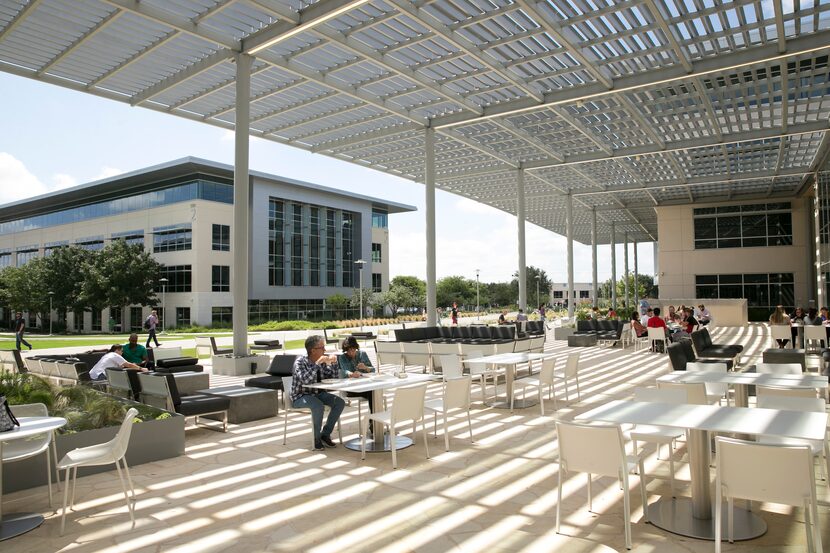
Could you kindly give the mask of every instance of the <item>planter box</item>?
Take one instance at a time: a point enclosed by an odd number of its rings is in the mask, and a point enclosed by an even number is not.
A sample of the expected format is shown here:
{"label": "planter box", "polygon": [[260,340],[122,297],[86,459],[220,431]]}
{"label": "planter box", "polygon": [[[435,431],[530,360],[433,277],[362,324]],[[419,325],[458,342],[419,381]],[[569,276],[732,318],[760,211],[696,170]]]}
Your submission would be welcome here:
{"label": "planter box", "polygon": [[567,341],[568,337],[572,335],[576,332],[576,328],[564,327],[554,327],[553,332],[554,340]]}
{"label": "planter box", "polygon": [[[185,450],[185,417],[175,414],[171,418],[134,423],[126,456],[127,462],[130,467],[141,464],[183,455]],[[45,454],[17,462],[3,463],[3,492],[12,492],[47,484]],[[120,425],[66,435],[58,435],[56,442],[59,461],[69,450],[105,442],[115,437]],[[116,469],[113,464],[104,466],[78,468],[79,477]]]}
{"label": "planter box", "polygon": [[[243,357],[235,357],[231,355],[216,355],[212,357],[212,373],[217,375],[236,376],[248,375],[258,373],[264,373],[270,365],[270,357],[267,355],[251,355]],[[252,364],[256,364],[256,369],[252,372],[251,368]]]}

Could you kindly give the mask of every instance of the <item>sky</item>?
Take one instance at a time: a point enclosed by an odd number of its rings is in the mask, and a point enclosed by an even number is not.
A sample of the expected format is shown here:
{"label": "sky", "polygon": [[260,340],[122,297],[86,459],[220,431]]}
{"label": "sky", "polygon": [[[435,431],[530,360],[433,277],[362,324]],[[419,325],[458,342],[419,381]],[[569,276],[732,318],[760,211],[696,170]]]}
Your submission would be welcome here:
{"label": "sky", "polygon": [[[232,131],[0,72],[0,204],[22,199],[188,156],[233,164],[234,146]],[[250,146],[250,169],[416,206],[417,212],[389,215],[391,276],[414,275],[425,279],[425,186],[351,163],[253,137]],[[478,268],[481,282],[509,281],[518,268],[517,219],[513,216],[480,203],[438,190],[436,196],[437,248],[437,278],[458,275],[473,279]],[[555,283],[567,281],[566,238],[527,222],[526,227],[526,264],[542,268]],[[574,281],[591,282],[591,247],[574,242]],[[638,265],[640,274],[652,274],[654,265],[652,243],[638,245]],[[610,278],[610,246],[598,246],[599,281]],[[623,274],[623,246],[617,245],[617,276]],[[633,272],[633,245],[629,255],[630,268]]]}

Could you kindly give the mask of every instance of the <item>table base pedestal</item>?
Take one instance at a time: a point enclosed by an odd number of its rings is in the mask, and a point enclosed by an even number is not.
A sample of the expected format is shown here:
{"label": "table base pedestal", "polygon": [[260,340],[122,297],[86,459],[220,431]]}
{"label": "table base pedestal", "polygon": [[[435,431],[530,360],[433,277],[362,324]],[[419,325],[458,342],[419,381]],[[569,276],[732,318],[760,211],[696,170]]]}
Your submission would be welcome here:
{"label": "table base pedestal", "polygon": [[34,513],[14,513],[5,515],[0,518],[0,541],[6,540],[26,533],[38,527],[45,521],[42,515]]}
{"label": "table base pedestal", "polygon": [[[692,514],[692,504],[690,498],[683,497],[674,499],[670,498],[661,499],[648,506],[649,522],[655,526],[672,533],[689,537],[713,541],[715,537],[715,519],[704,519],[694,518]],[[767,525],[763,519],[751,512],[741,508],[734,508],[734,541],[749,540],[765,534],[767,530]],[[722,512],[722,540],[726,542],[728,534],[728,507],[724,501]]]}
{"label": "table base pedestal", "polygon": [[[382,440],[366,439],[366,451],[370,453],[385,452],[389,452],[392,450],[390,437],[387,433]],[[404,449],[413,445],[413,440],[405,436],[397,436],[395,440],[396,446],[396,450]],[[361,438],[355,438],[345,442],[343,446],[350,450],[361,451]]]}
{"label": "table base pedestal", "polygon": [[[513,405],[514,409],[524,409],[538,405],[538,401],[530,399],[514,399]],[[510,403],[508,398],[500,396],[500,397],[495,398],[495,402],[491,404],[492,407],[502,409],[510,409]]]}

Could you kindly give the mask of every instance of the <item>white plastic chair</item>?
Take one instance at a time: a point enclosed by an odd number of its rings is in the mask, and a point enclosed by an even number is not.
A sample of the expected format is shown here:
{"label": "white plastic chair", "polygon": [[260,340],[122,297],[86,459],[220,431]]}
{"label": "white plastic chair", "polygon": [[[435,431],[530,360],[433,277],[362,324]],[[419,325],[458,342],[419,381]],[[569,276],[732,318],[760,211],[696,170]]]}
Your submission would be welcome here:
{"label": "white plastic chair", "polygon": [[621,338],[622,348],[626,348],[628,346],[632,344],[632,333],[631,331],[632,327],[630,323],[624,323],[621,334]]}
{"label": "white plastic chair", "polygon": [[648,334],[642,336],[638,336],[634,327],[630,327],[628,332],[629,334],[629,341],[634,344],[634,352],[638,351],[649,344],[649,340]]}
{"label": "white plastic chair", "polygon": [[[555,366],[556,358],[551,357],[542,360],[542,364],[538,378],[534,377],[523,378],[514,381],[514,396],[517,388],[522,389],[522,399],[524,399],[525,393],[527,388],[537,388],[541,415],[544,416],[544,396],[543,391],[546,387],[548,393],[548,397],[553,399],[554,405],[554,410],[556,410],[556,404],[555,395],[553,394]],[[510,410],[513,410],[514,397],[510,396]]]}
{"label": "white plastic chair", "polygon": [[448,343],[436,342],[434,343],[428,343],[431,355],[430,361],[433,373],[434,373],[443,367],[442,362],[445,357],[450,356],[458,357],[460,353],[459,344],[457,343]]}
{"label": "white plastic chair", "polygon": [[[464,361],[469,369],[470,375],[473,379],[477,379],[480,384],[482,396],[482,403],[487,406],[487,395],[486,391],[488,378],[493,377],[494,397],[497,397],[497,382],[498,376],[504,372],[495,368],[491,368],[484,362],[470,362]],[[472,359],[483,357],[482,351],[477,350],[472,350],[468,352],[468,357]]]}
{"label": "white plastic chair", "polygon": [[397,469],[397,450],[396,446],[397,426],[402,422],[413,421],[413,439],[416,432],[417,422],[421,422],[427,459],[430,459],[424,415],[424,401],[426,389],[426,384],[421,385],[395,389],[393,404],[390,410],[372,413],[361,421],[361,459],[365,459],[365,441],[369,423],[374,420],[388,426],[390,430],[390,442],[392,449],[392,459],[393,469]]}
{"label": "white plastic chair", "polygon": [[805,350],[810,341],[817,341],[819,348],[823,347],[823,344],[827,342],[827,336],[825,327],[822,325],[806,325],[804,328],[804,336]]}
{"label": "white plastic chair", "polygon": [[[727,405],[729,405],[729,400],[728,395],[729,385],[724,383],[705,383],[706,393],[710,403],[719,402],[721,398],[726,397],[727,401]],[[686,368],[687,372],[716,372],[727,373],[727,363],[716,363],[688,362]]]}
{"label": "white plastic chair", "polygon": [[657,352],[656,346],[656,342],[662,342],[663,346],[663,353],[667,353],[668,349],[668,342],[666,334],[665,328],[661,327],[648,327],[648,339],[651,350]]}
{"label": "white plastic chair", "polygon": [[[53,460],[56,480],[60,487],[60,478],[58,470],[58,463],[54,432],[54,430],[31,438],[23,440],[16,440],[5,443],[2,448],[2,463],[19,461],[32,458],[42,453],[46,453],[48,493],[50,508],[53,504],[52,491],[52,478]],[[39,403],[23,404],[11,406],[12,413],[17,417],[48,417],[48,410],[45,404]],[[50,458],[50,448],[52,454]]]}
{"label": "white plastic chair", "polygon": [[[673,495],[675,490],[674,479],[675,473],[673,455],[675,440],[683,435],[683,431],[670,427],[638,424],[628,432],[632,441],[633,451],[636,455],[639,441],[656,443],[658,458],[660,445],[668,445],[668,458],[670,466],[670,483]],[[634,401],[675,404],[685,404],[688,400],[688,394],[684,388],[651,388],[637,387],[634,391]]]}
{"label": "white plastic chair", "polygon": [[816,389],[812,388],[795,388],[771,386],[766,386],[756,385],[756,397],[766,396],[789,397],[816,398],[817,394]]}
{"label": "white plastic chair", "polygon": [[[135,525],[134,511],[135,491],[131,479],[125,456],[128,447],[134,420],[138,413],[135,408],[131,408],[127,412],[118,432],[113,439],[105,443],[75,449],[67,453],[59,462],[57,468],[66,471],[64,487],[64,496],[61,520],[61,535],[63,535],[65,527],[65,519],[70,486],[69,481],[71,469],[72,475],[72,488],[70,508],[74,508],[75,485],[77,480],[77,467],[115,464],[132,524]],[[119,463],[123,463],[123,467],[130,493],[128,495],[128,489]]]}
{"label": "white plastic chair", "polygon": [[[790,397],[775,395],[762,395],[757,396],[757,407],[762,408],[793,411],[825,413],[825,400],[820,398]],[[757,442],[761,444],[772,445],[809,445],[813,456],[820,457],[823,462],[820,466],[821,477],[830,485],[830,479],[828,475],[830,471],[830,451],[827,440],[811,440],[763,435],[758,437]]]}
{"label": "white plastic chair", "polygon": [[[772,347],[779,347],[777,340],[786,340],[791,343],[792,339],[791,326],[788,324],[781,325],[777,324],[771,324],[770,327],[771,337],[773,341]],[[794,347],[794,344],[791,344],[791,347]]]}
{"label": "white plastic chair", "polygon": [[[710,403],[709,397],[706,392],[706,388],[704,383],[663,382],[658,380],[657,385],[658,389],[681,389],[685,391],[687,397],[686,402],[687,404],[698,405],[706,405]],[[715,398],[714,402],[718,402],[719,398]]]}
{"label": "white plastic chair", "polygon": [[410,367],[423,367],[423,372],[432,372],[431,362],[430,347],[430,343],[410,342],[401,342],[401,347],[403,368]]}
{"label": "white plastic chair", "polygon": [[639,470],[641,497],[643,506],[644,520],[648,522],[648,509],[643,460],[642,456],[630,457],[626,455],[622,431],[619,425],[600,425],[561,421],[555,421],[559,444],[558,497],[556,511],[556,533],[560,534],[560,528],[563,481],[569,472],[585,472],[588,477],[588,510],[592,512],[592,475],[613,476],[620,479],[624,496],[623,516],[626,548],[631,550],[630,506],[628,474]]}
{"label": "white plastic chair", "polygon": [[439,360],[442,371],[443,380],[448,380],[462,377],[463,370],[458,355],[447,354],[449,355],[440,355]]}
{"label": "white plastic chair", "polygon": [[756,363],[756,373],[789,374],[801,375],[803,371],[801,363]]}
{"label": "white plastic chair", "polygon": [[470,376],[462,376],[451,379],[445,379],[443,386],[443,394],[441,399],[429,400],[424,403],[424,408],[434,413],[434,434],[437,438],[437,417],[440,412],[443,416],[445,447],[446,451],[450,451],[449,442],[448,420],[447,416],[449,411],[460,409],[466,410],[471,443],[474,443],[471,421],[470,409],[471,401],[471,386],[472,380]]}
{"label": "white plastic chair", "polygon": [[559,380],[564,381],[566,396],[566,400],[570,401],[568,382],[572,377],[576,381],[577,397],[579,402],[581,399],[578,375],[580,352],[569,353],[564,370],[554,370],[554,381]]}
{"label": "white plastic chair", "polygon": [[[301,412],[305,412],[309,414],[309,419],[311,434],[311,448],[314,449],[314,435],[313,420],[310,409],[306,407],[294,407],[291,395],[291,391],[293,383],[293,377],[282,377],[283,389],[284,426],[283,441],[283,445],[286,445],[288,415],[289,411]],[[340,420],[338,418],[337,427],[339,441],[342,445],[342,433]]]}
{"label": "white plastic chair", "polygon": [[384,367],[393,367],[400,370],[403,366],[401,347],[401,342],[375,341],[375,348],[378,367],[379,370]]}
{"label": "white plastic chair", "polygon": [[810,448],[805,445],[793,445],[789,446],[762,444],[721,437],[716,437],[716,458],[715,537],[716,553],[720,553],[722,537],[722,502],[725,497],[728,501],[728,527],[727,534],[729,542],[733,543],[733,518],[734,498],[742,498],[750,501],[763,501],[804,507],[808,547],[809,551],[823,551],[818,516],[816,490],[812,459]]}

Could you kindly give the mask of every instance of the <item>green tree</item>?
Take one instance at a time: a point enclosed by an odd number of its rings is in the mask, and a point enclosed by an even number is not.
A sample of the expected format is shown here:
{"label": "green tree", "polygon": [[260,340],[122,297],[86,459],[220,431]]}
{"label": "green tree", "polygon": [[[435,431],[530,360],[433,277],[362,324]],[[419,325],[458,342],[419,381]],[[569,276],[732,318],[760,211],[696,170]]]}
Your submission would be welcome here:
{"label": "green tree", "polygon": [[[539,303],[549,303],[549,296],[552,283],[544,270],[533,266],[526,266],[526,283],[527,303],[529,307],[537,307],[537,276],[539,276],[538,283],[539,296],[538,299]],[[519,293],[518,288],[518,275],[514,273],[514,277],[510,283],[514,295],[511,303],[517,301]]]}
{"label": "green tree", "polygon": [[409,296],[404,295],[403,298],[408,298],[405,303],[400,303],[398,307],[424,307],[426,303],[426,282],[414,276],[399,275],[393,278],[390,283],[390,290],[396,286],[405,289],[409,292]]}
{"label": "green tree", "polygon": [[399,308],[406,308],[420,306],[411,288],[400,284],[392,284],[387,292],[385,293],[384,298],[391,311],[393,316],[396,314]]}
{"label": "green tree", "polygon": [[49,291],[46,284],[43,258],[36,258],[19,267],[7,267],[0,274],[1,288],[4,295],[4,303],[10,306],[13,311],[27,311],[35,314],[42,319],[49,307]]}
{"label": "green tree", "polygon": [[[511,283],[503,282],[487,283],[482,288],[482,303],[486,303],[495,306],[504,306],[515,305],[517,298],[518,290],[513,287]],[[486,290],[486,302],[484,301],[485,297]]]}
{"label": "green tree", "polygon": [[44,258],[43,267],[45,284],[49,292],[53,292],[53,308],[63,316],[68,311],[79,311],[91,306],[85,303],[83,293],[83,285],[87,278],[90,270],[95,264],[99,254],[74,245],[54,249],[50,255]]}
{"label": "green tree", "polygon": [[[656,298],[658,294],[658,290],[654,283],[653,275],[642,274],[638,274],[637,279],[639,294],[639,298]],[[625,299],[625,279],[623,275],[616,283],[616,290],[618,307],[623,306]],[[611,278],[599,285],[599,295],[604,298],[610,301],[611,295]],[[632,303],[634,300],[634,277],[633,273],[629,273],[628,279],[629,283],[629,298]]]}
{"label": "green tree", "polygon": [[335,315],[335,317],[342,318],[344,312],[348,307],[351,299],[341,294],[333,294],[327,298],[326,303],[327,307],[333,311]]}
{"label": "green tree", "polygon": [[81,303],[93,309],[102,309],[107,306],[142,305],[154,305],[157,301],[156,291],[161,265],[139,244],[128,244],[123,240],[115,240],[97,253],[95,262],[90,265],[82,288]]}
{"label": "green tree", "polygon": [[450,276],[438,280],[436,286],[436,297],[438,306],[448,306],[455,302],[461,305],[475,305],[475,281],[470,280],[460,276]]}

